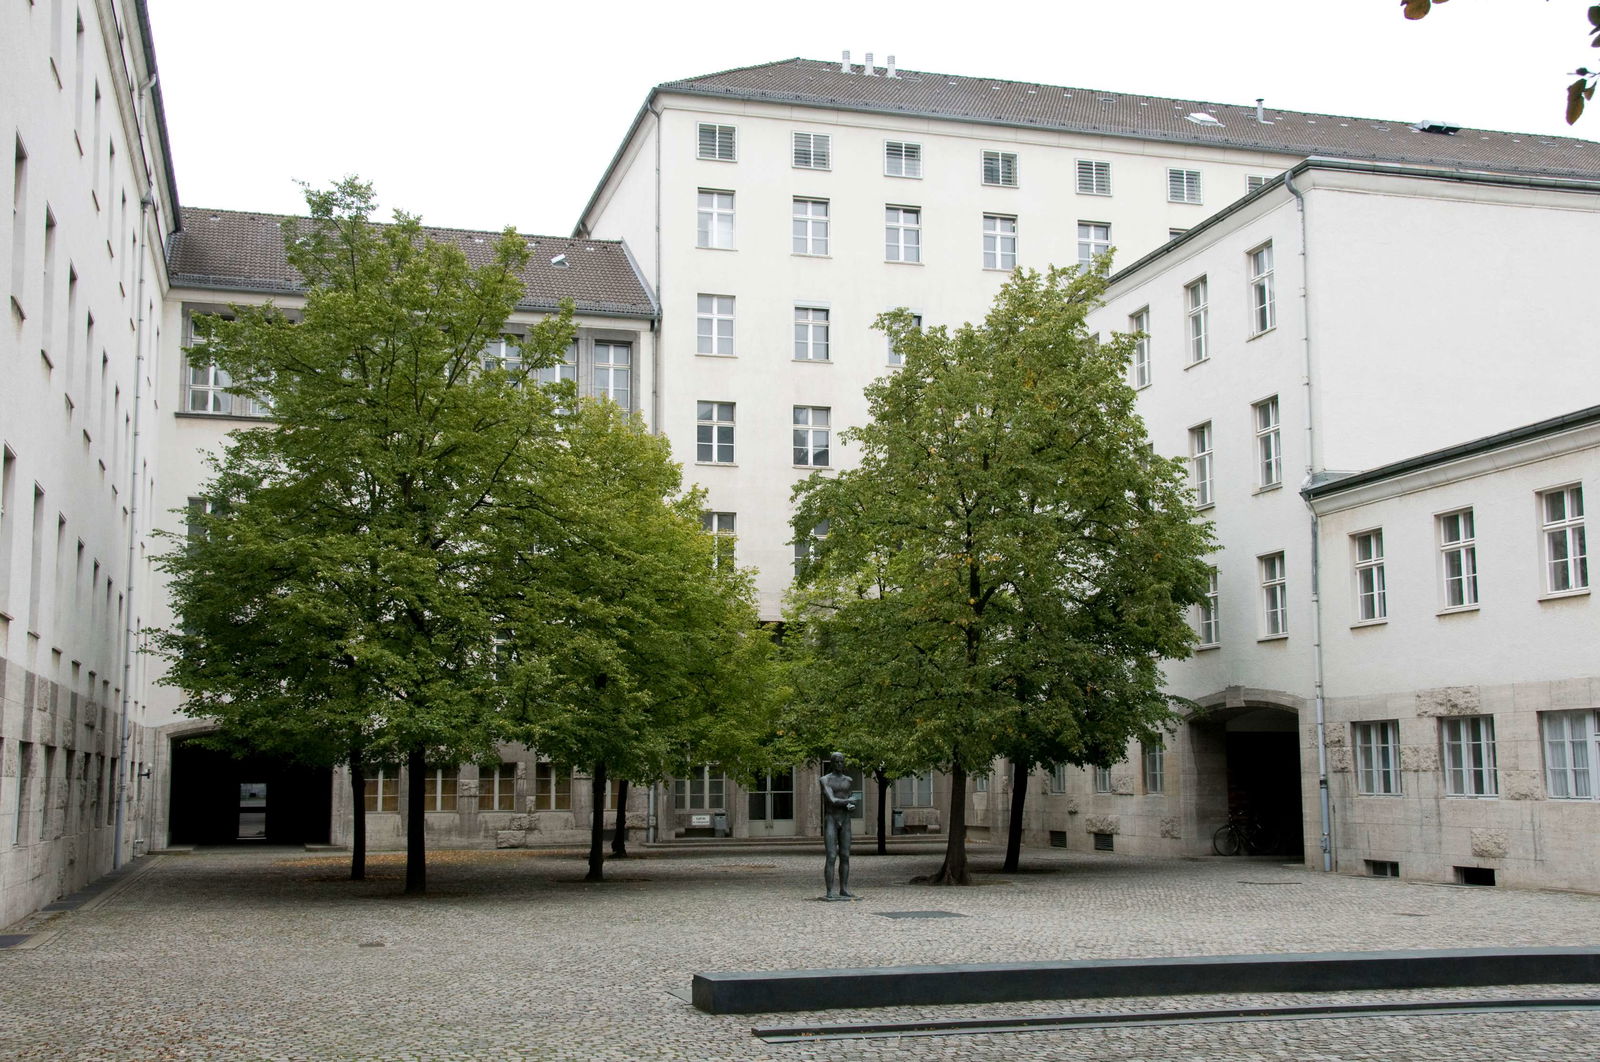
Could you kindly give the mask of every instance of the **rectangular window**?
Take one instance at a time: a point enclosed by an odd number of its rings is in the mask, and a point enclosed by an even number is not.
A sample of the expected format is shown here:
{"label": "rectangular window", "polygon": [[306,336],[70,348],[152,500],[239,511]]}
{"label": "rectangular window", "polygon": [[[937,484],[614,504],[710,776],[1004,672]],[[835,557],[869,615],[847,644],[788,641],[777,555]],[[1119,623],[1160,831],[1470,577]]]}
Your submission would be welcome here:
{"label": "rectangular window", "polygon": [[1247,175],[1247,193],[1257,191],[1273,178],[1267,176],[1257,175]]}
{"label": "rectangular window", "polygon": [[593,345],[593,395],[597,398],[609,399],[625,410],[631,410],[631,345],[626,343],[600,341]]}
{"label": "rectangular window", "polygon": [[1148,307],[1138,311],[1129,317],[1129,331],[1136,334],[1131,365],[1132,385],[1136,390],[1149,386],[1151,382],[1151,375]]}
{"label": "rectangular window", "polygon": [[1187,339],[1188,343],[1189,364],[1195,364],[1208,359],[1208,286],[1206,277],[1202,277],[1185,287],[1185,296],[1188,331]]}
{"label": "rectangular window", "polygon": [[535,810],[571,810],[571,770],[561,770],[549,761],[540,761],[535,766],[535,789],[533,805]]}
{"label": "rectangular window", "polygon": [[1077,228],[1078,262],[1080,266],[1086,267],[1092,265],[1095,258],[1110,251],[1110,224],[1078,221]]}
{"label": "rectangular window", "polygon": [[1357,598],[1357,616],[1359,621],[1373,621],[1386,618],[1387,612],[1383,535],[1381,529],[1352,535]]}
{"label": "rectangular window", "polygon": [[575,340],[568,345],[561,362],[532,370],[531,375],[534,380],[543,385],[552,385],[562,382],[577,383],[578,344]]}
{"label": "rectangular window", "polygon": [[514,764],[499,764],[493,766],[483,765],[479,766],[479,789],[478,810],[483,811],[514,811],[516,769]]}
{"label": "rectangular window", "polygon": [[826,170],[831,168],[831,136],[827,134],[796,132],[792,134],[792,165],[796,168],[802,168]]}
{"label": "rectangular window", "polygon": [[1546,791],[1549,798],[1594,800],[1596,796],[1593,777],[1593,768],[1600,750],[1600,714],[1592,709],[1540,713],[1540,718],[1545,754]]}
{"label": "rectangular window", "polygon": [[1067,766],[1063,764],[1057,764],[1049,767],[1048,778],[1049,792],[1053,794],[1064,794],[1067,789]]}
{"label": "rectangular window", "polygon": [[1258,487],[1265,488],[1280,485],[1282,479],[1279,407],[1277,395],[1252,405],[1258,464],[1257,475]]}
{"label": "rectangular window", "polygon": [[699,123],[697,134],[697,158],[727,161],[736,160],[735,145],[735,126],[706,123]]}
{"label": "rectangular window", "polygon": [[1585,589],[1589,586],[1588,577],[1583,495],[1581,484],[1539,493],[1547,593],[1555,594]]}
{"label": "rectangular window", "polygon": [[1467,508],[1437,516],[1440,549],[1444,607],[1448,609],[1476,606],[1479,599],[1475,544],[1475,522],[1473,509]]}
{"label": "rectangular window", "polygon": [[830,409],[826,407],[794,406],[793,411],[793,456],[795,465],[805,467],[828,467],[830,460],[829,448],[830,434]]}
{"label": "rectangular window", "polygon": [[1113,792],[1110,767],[1093,767],[1093,786],[1095,794],[1109,794]]}
{"label": "rectangular window", "polygon": [[714,536],[713,549],[713,566],[718,568],[735,564],[736,531],[736,514],[731,512],[721,512],[707,511],[702,514],[703,530]]}
{"label": "rectangular window", "polygon": [[919,143],[896,141],[885,141],[884,169],[885,175],[910,178],[919,178],[923,177],[921,147]]}
{"label": "rectangular window", "polygon": [[885,255],[887,261],[920,263],[921,240],[920,208],[886,206],[885,211]]}
{"label": "rectangular window", "polygon": [[735,459],[734,439],[735,417],[735,403],[700,401],[697,405],[697,463],[732,464]]}
{"label": "rectangular window", "polygon": [[816,526],[810,535],[796,540],[793,544],[794,556],[794,576],[797,580],[803,578],[806,570],[816,554],[816,543],[828,535],[828,521],[823,521]]}
{"label": "rectangular window", "polygon": [[1199,171],[1173,168],[1168,168],[1168,189],[1170,202],[1197,204],[1202,203],[1201,184],[1201,175]]}
{"label": "rectangular window", "polygon": [[1017,221],[1015,217],[985,214],[983,218],[983,268],[1013,270],[1017,263]]}
{"label": "rectangular window", "polygon": [[894,803],[898,807],[933,807],[933,777],[931,772],[897,779],[895,783]]}
{"label": "rectangular window", "polygon": [[997,186],[1014,187],[1018,185],[1017,172],[1017,154],[987,150],[982,152],[982,174],[983,184]]}
{"label": "rectangular window", "polygon": [[829,204],[827,200],[794,198],[792,210],[792,250],[794,254],[811,255],[827,255],[829,250]]}
{"label": "rectangular window", "polygon": [[826,308],[796,306],[794,313],[794,356],[796,360],[829,361],[830,313]]}
{"label": "rectangular window", "polygon": [[687,777],[673,779],[675,810],[689,812],[705,812],[725,809],[725,780],[719,764],[711,764],[693,768]]}
{"label": "rectangular window", "polygon": [[735,299],[731,296],[699,294],[697,298],[697,353],[705,355],[730,356],[735,355],[734,326]]}
{"label": "rectangular window", "polygon": [[1443,749],[1446,791],[1450,796],[1489,797],[1498,795],[1495,741],[1493,719],[1489,716],[1467,716],[1440,719]]}
{"label": "rectangular window", "polygon": [[1198,644],[1202,646],[1220,645],[1219,574],[1213,570],[1208,577],[1208,588],[1204,599],[1199,606]]}
{"label": "rectangular window", "polygon": [[457,811],[458,768],[450,768],[429,768],[424,775],[424,810],[432,812]]}
{"label": "rectangular window", "polygon": [[[887,338],[887,364],[891,366],[898,366],[903,364],[903,353],[896,349],[892,336]],[[920,330],[923,322],[922,314],[912,314],[913,327]]]}
{"label": "rectangular window", "polygon": [[1085,160],[1076,160],[1076,189],[1078,193],[1107,196],[1111,195],[1110,162]]}
{"label": "rectangular window", "polygon": [[1262,609],[1262,629],[1264,637],[1279,637],[1288,634],[1287,623],[1286,575],[1284,554],[1280,552],[1259,557]]}
{"label": "rectangular window", "polygon": [[1248,253],[1252,318],[1252,334],[1261,334],[1276,326],[1273,248],[1270,242]]}
{"label": "rectangular window", "polygon": [[1391,721],[1361,722],[1353,724],[1358,792],[1363,795],[1398,795],[1400,791],[1398,721]]}
{"label": "rectangular window", "polygon": [[1196,506],[1201,507],[1212,505],[1214,501],[1213,472],[1213,434],[1211,422],[1207,422],[1189,429],[1191,486],[1194,493]]}
{"label": "rectangular window", "polygon": [[1158,741],[1142,744],[1142,758],[1144,791],[1148,794],[1160,794],[1164,792],[1164,744]]}
{"label": "rectangular window", "polygon": [[701,189],[697,194],[697,248],[733,249],[734,245],[735,200],[732,192]]}

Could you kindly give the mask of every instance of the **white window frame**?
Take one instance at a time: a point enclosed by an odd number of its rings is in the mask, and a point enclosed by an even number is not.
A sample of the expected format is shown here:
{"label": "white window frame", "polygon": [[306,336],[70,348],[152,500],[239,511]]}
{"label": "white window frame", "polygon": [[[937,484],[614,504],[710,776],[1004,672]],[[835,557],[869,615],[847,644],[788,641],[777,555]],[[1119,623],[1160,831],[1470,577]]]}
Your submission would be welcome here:
{"label": "white window frame", "polygon": [[614,402],[624,410],[632,410],[633,384],[633,344],[624,341],[600,339],[593,342],[591,349],[591,363],[592,397],[599,399],[606,399]]}
{"label": "white window frame", "polygon": [[1357,623],[1370,623],[1381,622],[1387,618],[1386,577],[1382,528],[1354,533],[1350,537],[1355,580],[1356,604]]}
{"label": "white window frame", "polygon": [[894,786],[894,806],[898,808],[919,807],[934,807],[933,784],[933,776],[931,772],[896,778]]}
{"label": "white window frame", "polygon": [[697,124],[697,158],[704,160],[737,162],[737,141],[735,126],[701,122]]}
{"label": "white window frame", "polygon": [[1208,280],[1205,275],[1185,286],[1185,301],[1187,326],[1188,364],[1195,365],[1209,359],[1208,336],[1209,313],[1208,304]]}
{"label": "white window frame", "polygon": [[734,249],[736,234],[735,194],[731,191],[701,188],[697,192],[697,247],[708,249]]}
{"label": "white window frame", "polygon": [[1285,555],[1282,551],[1258,556],[1262,612],[1261,617],[1263,639],[1281,638],[1288,636],[1287,584]]}
{"label": "white window frame", "polygon": [[[366,814],[395,813],[400,812],[399,797],[399,774],[397,766],[389,764],[379,764],[364,770],[363,799],[363,808]],[[370,796],[375,806],[369,810],[365,808],[366,801]]]}
{"label": "white window frame", "polygon": [[701,400],[697,402],[697,434],[696,451],[697,463],[730,465],[735,463],[736,403]]}
{"label": "white window frame", "polygon": [[1195,508],[1206,508],[1215,504],[1214,491],[1214,433],[1212,421],[1207,421],[1189,428],[1190,470],[1191,486],[1195,496]]}
{"label": "white window frame", "polygon": [[1079,220],[1077,224],[1077,237],[1078,263],[1080,267],[1090,266],[1095,258],[1111,249],[1111,224],[1093,221]]}
{"label": "white window frame", "polygon": [[884,174],[888,176],[912,179],[921,179],[923,175],[922,156],[922,144],[915,142],[890,140],[884,142]]}
{"label": "white window frame", "polygon": [[1275,272],[1272,241],[1269,241],[1247,252],[1251,305],[1251,336],[1261,335],[1276,328],[1275,291]]}
{"label": "white window frame", "polygon": [[921,207],[885,205],[885,260],[889,262],[921,263]]}
{"label": "white window frame", "polygon": [[1401,796],[1400,751],[1398,722],[1394,720],[1359,722],[1352,723],[1352,740],[1355,752],[1357,793],[1366,796]]}
{"label": "white window frame", "polygon": [[1114,793],[1110,767],[1094,766],[1092,770],[1093,776],[1093,790],[1096,794],[1107,795]]}
{"label": "white window frame", "polygon": [[1168,168],[1168,202],[1190,204],[1203,204],[1201,171],[1178,168]]}
{"label": "white window frame", "polygon": [[714,537],[713,554],[713,568],[735,565],[737,535],[736,512],[704,511],[702,515],[702,527],[706,532]]}
{"label": "white window frame", "polygon": [[1208,586],[1204,599],[1198,606],[1197,639],[1197,647],[1214,647],[1220,645],[1219,573],[1213,569],[1208,575]]}
{"label": "white window frame", "polygon": [[825,362],[830,360],[830,337],[831,325],[829,308],[797,304],[794,309],[794,335],[793,358],[798,361]]}
{"label": "white window frame", "polygon": [[995,214],[983,214],[983,269],[1015,270],[1017,262],[1018,224],[1016,216]]}
{"label": "white window frame", "polygon": [[830,203],[827,199],[797,196],[792,199],[791,252],[796,255],[824,257],[829,255]]}
{"label": "white window frame", "polygon": [[[424,811],[432,813],[453,813],[459,811],[460,789],[459,767],[430,767],[426,769],[423,779],[415,780],[411,784],[423,784],[423,795]],[[448,798],[450,806],[446,807],[445,781],[451,782],[451,791]]]}
{"label": "white window frame", "polygon": [[1581,482],[1538,492],[1538,498],[1545,594],[1552,596],[1584,592],[1589,589],[1589,580],[1583,491]]}
{"label": "white window frame", "polygon": [[1111,173],[1111,165],[1109,161],[1079,159],[1075,161],[1076,193],[1085,195],[1112,196]]}
{"label": "white window frame", "polygon": [[1282,455],[1280,410],[1278,396],[1274,395],[1252,404],[1252,420],[1256,445],[1257,489],[1263,490],[1280,487],[1282,483]]}
{"label": "white window frame", "polygon": [[1493,716],[1487,715],[1440,718],[1442,758],[1446,795],[1454,797],[1482,798],[1499,796]]}
{"label": "white window frame", "polygon": [[815,544],[828,536],[829,525],[826,519],[814,527],[809,535],[796,539],[793,543],[793,562],[794,576],[796,580],[800,578],[805,568],[815,556]]}
{"label": "white window frame", "polygon": [[699,293],[697,297],[696,332],[697,354],[706,356],[729,357],[736,356],[735,330],[736,300],[734,296]]}
{"label": "white window frame", "polygon": [[1598,795],[1595,783],[1595,770],[1600,761],[1600,711],[1590,708],[1574,710],[1540,712],[1541,740],[1544,750],[1546,797],[1556,800],[1596,800]]}
{"label": "white window frame", "polygon": [[829,467],[831,455],[831,407],[797,405],[792,407],[793,462],[796,467],[819,468]]}
{"label": "white window frame", "polygon": [[1441,597],[1443,611],[1474,609],[1479,605],[1478,568],[1476,558],[1475,513],[1471,506],[1435,515],[1435,519],[1440,553]]}
{"label": "white window frame", "polygon": [[1132,387],[1137,390],[1151,386],[1151,373],[1149,327],[1149,309],[1147,305],[1129,316],[1129,331],[1137,336],[1134,343],[1130,365]]}
{"label": "white window frame", "polygon": [[[904,361],[902,353],[896,349],[892,336],[886,336],[886,344],[887,348],[886,361],[888,365],[897,367],[903,365]],[[918,312],[911,314],[914,327],[920,330],[923,324],[923,316]]]}
{"label": "white window frame", "polygon": [[1164,794],[1164,743],[1158,740],[1153,742],[1141,742],[1142,779],[1145,793],[1151,795]]}
{"label": "white window frame", "polygon": [[[496,765],[479,765],[478,810],[508,812],[515,810],[515,764],[503,763]],[[501,807],[502,797],[505,806]]]}
{"label": "white window frame", "polygon": [[559,770],[550,760],[539,760],[534,767],[534,783],[530,809],[536,811],[572,811],[572,770]]}
{"label": "white window frame", "polygon": [[1049,792],[1053,794],[1063,794],[1067,792],[1067,778],[1068,768],[1066,764],[1054,764],[1048,770],[1048,782]]}
{"label": "white window frame", "polygon": [[982,184],[995,187],[1018,187],[1018,157],[1016,153],[996,150],[983,150],[981,161]]}
{"label": "white window frame", "polygon": [[831,134],[794,131],[791,135],[791,162],[793,168],[816,170],[831,170]]}
{"label": "white window frame", "polygon": [[673,778],[673,806],[676,811],[701,813],[727,810],[728,783],[720,764],[707,764],[692,768],[687,777]]}

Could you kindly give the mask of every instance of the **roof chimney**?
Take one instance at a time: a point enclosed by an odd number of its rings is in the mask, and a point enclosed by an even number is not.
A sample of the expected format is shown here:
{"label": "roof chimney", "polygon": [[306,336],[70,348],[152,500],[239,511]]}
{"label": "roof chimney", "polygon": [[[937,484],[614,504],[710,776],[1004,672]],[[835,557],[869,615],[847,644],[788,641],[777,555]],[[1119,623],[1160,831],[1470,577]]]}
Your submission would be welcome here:
{"label": "roof chimney", "polygon": [[848,50],[843,50],[840,72],[848,74],[852,72],[851,63],[851,52]]}
{"label": "roof chimney", "polygon": [[896,71],[896,57],[892,55],[886,56],[886,69],[885,76],[889,78],[894,78],[897,76]]}
{"label": "roof chimney", "polygon": [[1256,120],[1260,123],[1265,124],[1264,109],[1264,98],[1256,98]]}
{"label": "roof chimney", "polygon": [[868,76],[875,76],[876,74],[873,65],[874,55],[869,52],[864,55],[863,75]]}

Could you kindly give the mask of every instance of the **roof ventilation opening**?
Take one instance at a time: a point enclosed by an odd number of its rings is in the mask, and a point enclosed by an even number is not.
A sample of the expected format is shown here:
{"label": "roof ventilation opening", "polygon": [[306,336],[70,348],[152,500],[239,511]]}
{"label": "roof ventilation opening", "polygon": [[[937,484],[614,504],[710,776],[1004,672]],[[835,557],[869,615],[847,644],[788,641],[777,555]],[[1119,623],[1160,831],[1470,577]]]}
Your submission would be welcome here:
{"label": "roof ventilation opening", "polygon": [[842,73],[848,74],[852,73],[851,54],[850,50],[843,50],[840,71]]}
{"label": "roof ventilation opening", "polygon": [[889,78],[893,78],[897,77],[896,66],[896,57],[893,55],[887,55],[886,60],[885,77]]}
{"label": "roof ventilation opening", "polygon": [[864,54],[863,68],[862,72],[864,76],[876,76],[876,72],[874,69],[874,54],[869,52]]}
{"label": "roof ventilation opening", "polygon": [[1261,124],[1274,124],[1265,118],[1264,109],[1264,98],[1259,97],[1255,99],[1256,107],[1256,121]]}
{"label": "roof ventilation opening", "polygon": [[1459,131],[1461,127],[1457,124],[1438,120],[1425,119],[1415,124],[1412,128],[1418,131],[1443,135],[1451,135]]}
{"label": "roof ventilation opening", "polygon": [[1187,120],[1198,125],[1214,127],[1222,127],[1224,123],[1209,113],[1201,112],[1192,112],[1186,116]]}
{"label": "roof ventilation opening", "polygon": [[565,253],[554,255],[550,260],[551,266],[555,268],[568,268],[568,259]]}

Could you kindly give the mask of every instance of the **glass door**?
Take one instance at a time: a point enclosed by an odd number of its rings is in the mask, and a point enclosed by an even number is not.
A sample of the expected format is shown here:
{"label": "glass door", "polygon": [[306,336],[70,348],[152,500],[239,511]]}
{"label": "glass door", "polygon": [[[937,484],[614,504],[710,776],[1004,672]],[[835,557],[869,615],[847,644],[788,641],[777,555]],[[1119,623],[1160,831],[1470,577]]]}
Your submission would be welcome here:
{"label": "glass door", "polygon": [[748,792],[749,835],[753,837],[776,836],[791,836],[795,834],[794,806],[794,776],[792,771],[758,776],[754,787]]}

